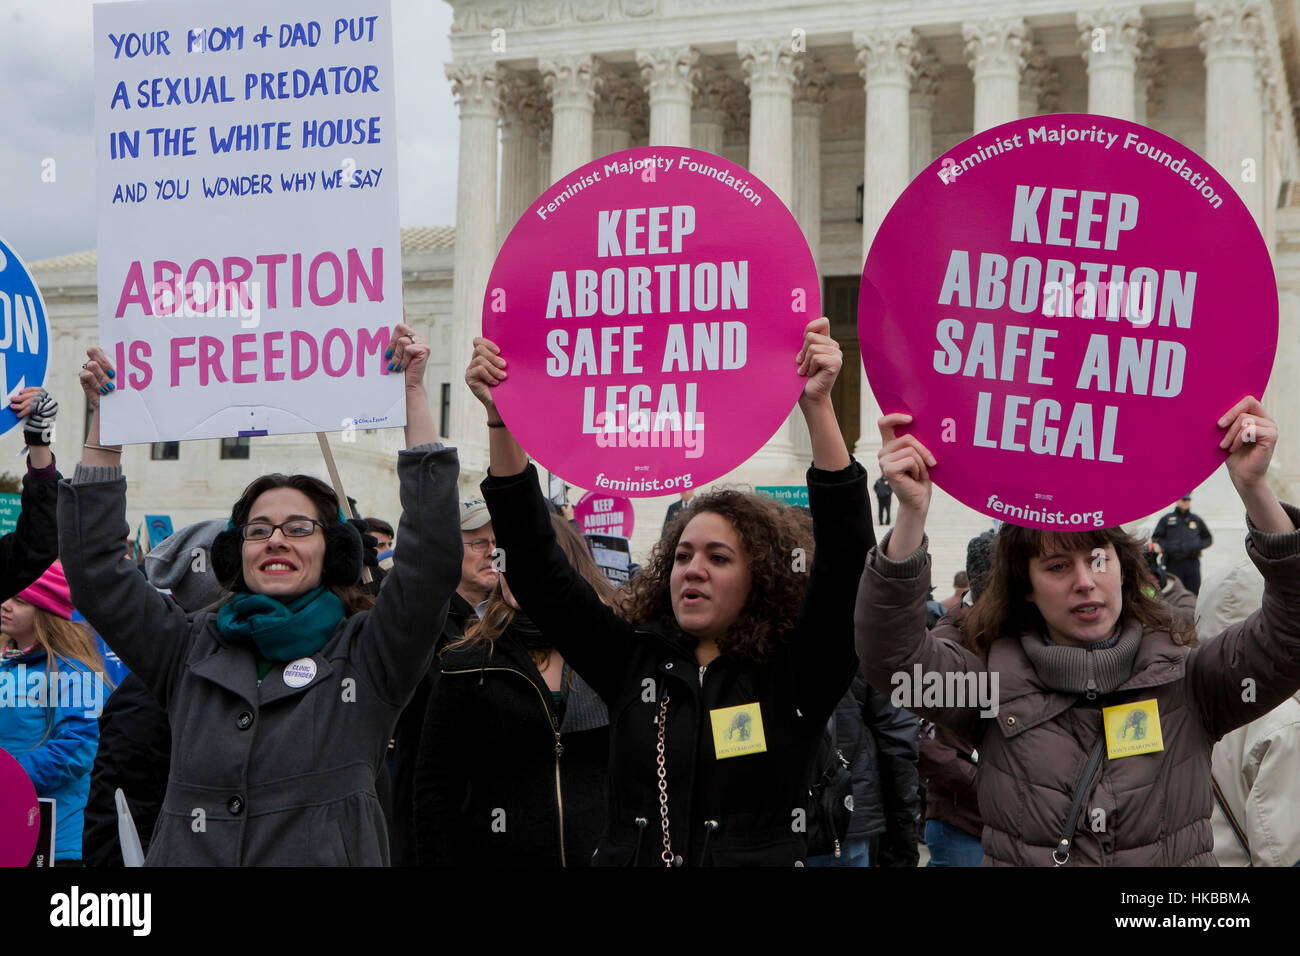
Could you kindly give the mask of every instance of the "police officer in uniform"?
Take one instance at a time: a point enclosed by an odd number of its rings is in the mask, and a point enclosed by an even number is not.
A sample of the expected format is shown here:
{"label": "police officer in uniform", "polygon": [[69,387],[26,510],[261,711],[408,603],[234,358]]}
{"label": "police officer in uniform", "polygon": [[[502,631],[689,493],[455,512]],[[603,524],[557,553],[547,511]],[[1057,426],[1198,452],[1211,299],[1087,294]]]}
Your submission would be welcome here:
{"label": "police officer in uniform", "polygon": [[1173,510],[1160,518],[1152,535],[1152,541],[1160,546],[1165,557],[1165,569],[1175,575],[1192,593],[1198,593],[1201,581],[1200,564],[1200,552],[1212,544],[1212,537],[1208,528],[1200,517],[1190,511],[1191,495],[1181,498]]}

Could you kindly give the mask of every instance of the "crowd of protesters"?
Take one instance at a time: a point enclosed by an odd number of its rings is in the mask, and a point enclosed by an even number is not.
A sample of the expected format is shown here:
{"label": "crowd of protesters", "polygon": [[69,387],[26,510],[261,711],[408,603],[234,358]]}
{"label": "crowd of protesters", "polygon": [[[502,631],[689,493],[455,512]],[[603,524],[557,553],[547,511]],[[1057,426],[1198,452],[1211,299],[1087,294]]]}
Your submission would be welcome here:
{"label": "crowd of protesters", "polygon": [[[1116,527],[1067,535],[1007,525],[973,539],[948,599],[934,599],[926,527],[936,456],[905,430],[909,415],[884,416],[876,482],[845,446],[830,398],[843,357],[824,318],[809,323],[795,363],[805,383],[798,405],[812,441],[806,510],[730,487],[681,497],[644,566],[619,588],[597,567],[578,528],[546,500],[535,468],[498,413],[492,391],[509,376],[508,354],[477,338],[465,382],[484,408],[491,463],[479,497],[460,501],[458,455],[437,437],[423,380],[430,348],[403,324],[393,328],[387,369],[406,383],[406,446],[394,462],[403,510],[396,525],[360,514],[311,476],[262,475],[219,518],[180,529],[137,566],[126,553],[126,486],[118,448],[99,442],[99,403],[112,400],[117,370],[97,347],[79,373],[92,413],[83,456],[69,479],[56,472],[49,439],[58,404],[39,388],[12,398],[30,450],[17,529],[0,540],[0,678],[41,671],[46,689],[108,672],[108,656],[130,671],[122,680],[101,680],[106,702],[97,718],[52,696],[0,708],[0,747],[16,759],[40,796],[56,801],[56,865],[114,866],[142,858],[147,865],[704,866],[918,866],[923,847],[930,866],[1298,864],[1300,831],[1290,811],[1300,740],[1300,510],[1278,502],[1265,479],[1278,428],[1252,397],[1219,420],[1228,473],[1247,513],[1247,561],[1201,583],[1199,554],[1213,539],[1185,497],[1144,543]],[[897,678],[916,671],[992,687],[990,700],[897,700]]]}

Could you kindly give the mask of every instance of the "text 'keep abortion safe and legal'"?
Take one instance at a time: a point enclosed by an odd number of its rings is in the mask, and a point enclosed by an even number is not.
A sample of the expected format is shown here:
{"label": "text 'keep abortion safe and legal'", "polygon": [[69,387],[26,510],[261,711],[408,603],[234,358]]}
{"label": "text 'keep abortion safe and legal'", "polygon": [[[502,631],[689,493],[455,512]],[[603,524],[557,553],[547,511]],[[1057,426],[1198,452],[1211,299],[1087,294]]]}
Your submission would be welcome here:
{"label": "text 'keep abortion safe and legal'", "polygon": [[[951,250],[938,298],[938,305],[1114,323],[1125,321],[1133,328],[1190,329],[1197,281],[1196,271],[1106,264],[1072,258],[1007,257],[998,253]],[[1092,401],[1078,401],[1068,410],[1053,398],[979,392],[972,441],[975,446],[1116,463],[1123,462],[1118,406],[1094,408]],[[1138,224],[1140,200],[1132,195],[1021,184],[1015,187],[1010,239],[1014,242],[1114,252]],[[936,323],[933,367],[937,373],[1051,387],[1063,361],[1050,349],[1061,330],[943,317]],[[1078,391],[1172,398],[1182,393],[1188,352],[1179,340],[1145,335],[1114,335],[1118,325],[1090,333],[1082,360],[1069,370]]]}

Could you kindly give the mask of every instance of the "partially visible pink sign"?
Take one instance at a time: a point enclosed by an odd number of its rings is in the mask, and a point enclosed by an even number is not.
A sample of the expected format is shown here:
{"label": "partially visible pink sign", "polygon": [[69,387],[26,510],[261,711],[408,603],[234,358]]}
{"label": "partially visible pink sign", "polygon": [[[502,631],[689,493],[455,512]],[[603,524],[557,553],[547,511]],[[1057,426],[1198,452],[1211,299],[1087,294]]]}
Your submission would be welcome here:
{"label": "partially visible pink sign", "polygon": [[15,759],[4,750],[0,750],[0,867],[26,867],[36,846],[41,822],[37,796],[31,780]]}
{"label": "partially visible pink sign", "polygon": [[574,518],[583,534],[597,534],[617,536],[631,539],[634,523],[634,513],[632,503],[628,498],[597,492],[586,492],[574,508]]}
{"label": "partially visible pink sign", "polygon": [[483,334],[500,346],[510,377],[495,391],[498,409],[517,439],[542,465],[578,486],[633,497],[661,496],[712,481],[744,462],[778,430],[795,404],[804,384],[794,365],[807,322],[820,315],[819,282],[810,251],[793,217],[773,192],[743,169],[713,154],[684,148],[647,147],[610,154],[564,177],[537,200],[511,231],[493,267],[484,299]]}
{"label": "partially visible pink sign", "polygon": [[941,488],[986,515],[1024,526],[1069,531],[1121,524],[1153,513],[1192,490],[1225,460],[1217,419],[1247,394],[1263,396],[1278,338],[1278,297],[1269,255],[1258,228],[1232,186],[1200,156],[1167,136],[1133,123],[1096,115],[1056,114],[1007,123],[955,146],[916,178],[887,215],[870,249],[861,284],[859,323],[865,370],[881,410],[914,415],[909,431],[929,447],[939,463],[930,474]]}

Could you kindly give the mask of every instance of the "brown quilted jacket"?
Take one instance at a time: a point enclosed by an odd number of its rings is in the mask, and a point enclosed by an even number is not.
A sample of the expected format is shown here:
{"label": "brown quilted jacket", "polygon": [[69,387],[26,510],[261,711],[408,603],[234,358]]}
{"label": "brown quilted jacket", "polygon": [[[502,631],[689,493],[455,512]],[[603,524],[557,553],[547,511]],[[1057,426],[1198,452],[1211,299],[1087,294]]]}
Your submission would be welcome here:
{"label": "brown quilted jacket", "polygon": [[[980,754],[976,783],[982,819],[985,865],[1051,866],[1076,784],[1102,727],[1101,707],[1155,698],[1165,749],[1155,753],[1104,760],[1087,787],[1069,865],[1216,866],[1212,851],[1210,761],[1213,743],[1231,730],[1261,716],[1300,689],[1300,532],[1268,535],[1252,529],[1246,549],[1266,580],[1263,608],[1195,650],[1179,646],[1163,631],[1144,631],[1129,679],[1113,692],[1092,699],[1051,690],[1039,680],[1016,635],[995,640],[986,658],[925,629],[925,602],[931,567],[925,545],[902,563],[883,557],[885,542],[870,552],[861,582],[855,619],[858,654],[869,683],[889,694],[895,673],[912,673],[915,665],[938,673],[965,672],[998,677],[997,715],[981,719],[978,706],[908,708],[974,742]],[[1293,522],[1300,528],[1300,510],[1285,506]],[[1125,629],[1141,627],[1129,620]]]}

